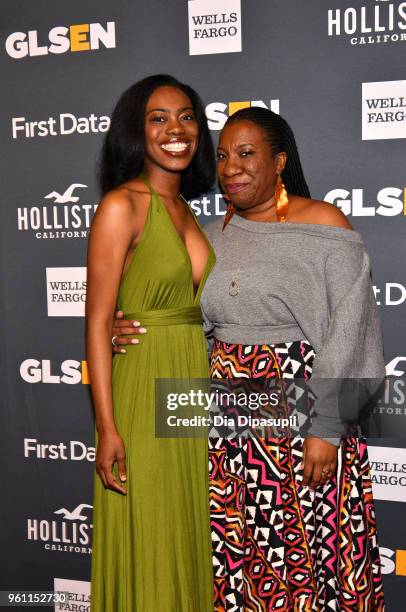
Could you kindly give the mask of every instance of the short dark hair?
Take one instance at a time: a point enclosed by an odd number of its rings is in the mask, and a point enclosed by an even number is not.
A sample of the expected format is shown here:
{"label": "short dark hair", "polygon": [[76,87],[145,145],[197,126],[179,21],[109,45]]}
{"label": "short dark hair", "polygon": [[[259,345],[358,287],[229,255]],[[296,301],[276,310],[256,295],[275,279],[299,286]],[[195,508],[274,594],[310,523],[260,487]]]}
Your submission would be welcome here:
{"label": "short dark hair", "polygon": [[123,183],[138,176],[142,172],[146,155],[145,128],[145,112],[148,100],[156,89],[163,86],[171,86],[183,91],[191,101],[199,131],[199,137],[197,151],[190,165],[182,174],[180,191],[185,198],[189,199],[210,191],[215,180],[215,159],[213,145],[207,123],[204,106],[198,94],[189,86],[166,74],[159,74],[144,78],[131,86],[122,94],[116,105],[112,114],[110,127],[105,137],[99,163],[99,180],[101,188],[103,194]]}
{"label": "short dark hair", "polygon": [[250,107],[241,109],[229,117],[225,126],[240,120],[245,120],[253,122],[263,129],[271,147],[272,156],[285,151],[287,158],[286,164],[281,176],[288,193],[305,197],[310,197],[310,192],[305,179],[293,131],[285,119],[276,113],[268,109],[261,107]]}

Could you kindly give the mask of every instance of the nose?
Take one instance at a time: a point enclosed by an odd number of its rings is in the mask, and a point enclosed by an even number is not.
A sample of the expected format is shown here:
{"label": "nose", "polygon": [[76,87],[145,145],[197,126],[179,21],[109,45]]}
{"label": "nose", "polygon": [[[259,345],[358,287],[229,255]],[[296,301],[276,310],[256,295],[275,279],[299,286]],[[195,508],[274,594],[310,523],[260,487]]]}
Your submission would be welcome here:
{"label": "nose", "polygon": [[226,177],[231,177],[241,173],[241,169],[238,156],[228,155],[222,162],[220,170],[220,174]]}
{"label": "nose", "polygon": [[184,128],[183,124],[179,119],[179,117],[178,117],[173,116],[169,118],[167,125],[167,132],[170,134],[180,134],[184,133]]}

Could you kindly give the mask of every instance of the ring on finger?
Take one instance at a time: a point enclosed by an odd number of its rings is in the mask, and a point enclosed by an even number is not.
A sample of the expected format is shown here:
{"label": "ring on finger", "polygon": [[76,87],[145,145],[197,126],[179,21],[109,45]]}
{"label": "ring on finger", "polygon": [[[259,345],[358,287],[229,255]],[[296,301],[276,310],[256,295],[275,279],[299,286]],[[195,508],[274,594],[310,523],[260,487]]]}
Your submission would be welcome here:
{"label": "ring on finger", "polygon": [[112,337],[111,341],[113,346],[117,346],[117,343],[116,345],[115,341],[117,337],[117,335],[116,335]]}

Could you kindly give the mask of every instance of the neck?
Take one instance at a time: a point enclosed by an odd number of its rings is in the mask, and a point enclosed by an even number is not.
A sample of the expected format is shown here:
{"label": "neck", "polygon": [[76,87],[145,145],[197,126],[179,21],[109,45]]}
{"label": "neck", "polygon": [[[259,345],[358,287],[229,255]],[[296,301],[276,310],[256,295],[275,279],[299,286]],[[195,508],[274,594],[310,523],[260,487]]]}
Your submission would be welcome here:
{"label": "neck", "polygon": [[268,220],[269,218],[276,211],[274,193],[271,198],[264,202],[255,205],[249,208],[240,209],[236,207],[236,213],[241,216],[247,219],[256,220],[260,221],[263,220]]}
{"label": "neck", "polygon": [[144,168],[144,173],[157,192],[164,196],[169,197],[176,198],[180,192],[181,176],[181,172],[169,172],[156,166],[149,166],[147,163]]}

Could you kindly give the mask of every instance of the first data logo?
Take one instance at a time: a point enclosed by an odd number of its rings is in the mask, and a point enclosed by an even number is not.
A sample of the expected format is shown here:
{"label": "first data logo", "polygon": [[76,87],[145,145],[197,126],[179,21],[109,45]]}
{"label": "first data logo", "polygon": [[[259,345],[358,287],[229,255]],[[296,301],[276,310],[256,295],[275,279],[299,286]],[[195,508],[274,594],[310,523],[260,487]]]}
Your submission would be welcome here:
{"label": "first data logo", "polygon": [[188,0],[188,7],[189,33],[189,55],[195,55],[241,52],[242,48],[241,37],[241,0]]}

